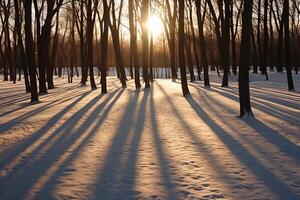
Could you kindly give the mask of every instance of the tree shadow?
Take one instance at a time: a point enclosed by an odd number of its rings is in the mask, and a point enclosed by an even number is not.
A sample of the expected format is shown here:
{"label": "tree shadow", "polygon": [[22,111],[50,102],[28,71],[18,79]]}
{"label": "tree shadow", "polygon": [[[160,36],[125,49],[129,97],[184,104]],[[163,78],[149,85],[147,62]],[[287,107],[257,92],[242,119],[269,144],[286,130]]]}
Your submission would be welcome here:
{"label": "tree shadow", "polygon": [[296,144],[292,142],[274,130],[269,127],[265,124],[259,120],[254,118],[255,119],[249,119],[243,120],[259,134],[276,146],[278,147],[280,151],[284,153],[288,156],[293,159],[299,164],[300,164],[300,147]]}
{"label": "tree shadow", "polygon": [[[240,132],[240,127],[237,127],[230,123],[228,119],[228,116],[224,115],[224,113],[229,113],[234,116],[237,116],[237,114],[234,110],[234,109],[228,106],[225,106],[210,95],[209,95],[204,92],[200,92],[199,90],[200,98],[204,106],[205,105],[206,106],[206,110],[209,110],[212,114],[212,115],[217,117],[219,119],[225,124],[232,130],[237,133]],[[239,134],[239,137],[243,139],[244,142],[252,146],[253,150],[254,149],[262,155],[264,159],[271,163],[272,167],[277,167],[275,168],[280,169],[283,171],[287,171],[291,172],[289,168],[283,164],[280,163],[273,159],[273,156],[269,156],[272,152],[274,155],[274,149],[270,149],[266,148],[265,149],[263,145],[258,145],[258,143],[252,139],[247,136],[249,135]],[[272,134],[276,135],[278,133],[279,137],[283,137],[277,132],[276,132],[268,127],[268,133],[270,132],[269,129],[273,132]],[[261,136],[261,133],[254,129],[250,125],[250,128],[254,130]],[[218,107],[222,107],[223,108],[225,112],[219,110]],[[288,155],[287,156],[293,159],[295,159],[295,157]],[[223,112],[223,115],[219,114]],[[284,140],[288,140],[285,137]],[[278,147],[277,145],[273,144],[274,145]],[[255,118],[252,120],[256,120]]]}
{"label": "tree shadow", "polygon": [[[258,109],[263,112],[273,116],[276,117],[280,118],[288,123],[290,123],[297,126],[300,122],[300,120],[286,112],[286,110],[283,110],[277,107],[276,108],[273,106],[261,100],[252,98],[251,100],[251,104],[252,104],[254,108]],[[223,96],[234,101],[239,102],[238,95],[231,92],[227,92],[226,90],[214,88],[211,88],[210,91],[214,92]]]}
{"label": "tree shadow", "polygon": [[208,116],[208,115],[190,95],[186,99],[193,109],[197,114],[214,132],[223,142],[226,146],[237,159],[241,162],[261,181],[269,188],[271,189],[273,193],[277,195],[281,199],[298,199],[299,197],[288,185],[279,179],[276,175],[271,172],[262,164],[249,152],[233,137],[229,134]]}
{"label": "tree shadow", "polygon": [[153,86],[151,89],[150,108],[150,112],[151,116],[150,116],[152,128],[152,136],[155,144],[156,150],[156,152],[158,159],[160,167],[160,174],[163,180],[163,185],[167,193],[165,199],[174,200],[178,199],[179,198],[176,193],[176,186],[171,176],[171,172],[168,166],[170,165],[167,158],[165,151],[161,142],[162,141],[160,136],[156,118],[157,112],[155,108],[154,96],[153,91]]}
{"label": "tree shadow", "polygon": [[[259,90],[251,88],[250,94],[251,92],[251,98],[257,100],[264,100],[265,102],[266,103],[270,105],[274,104],[277,105],[281,105],[295,109],[300,109],[300,107],[299,103],[300,97],[291,99],[286,93],[284,97],[281,96],[282,91],[279,91],[275,94],[273,94],[265,95],[269,93],[265,93],[264,89]],[[218,86],[217,86],[213,88],[231,93],[235,95],[238,95],[238,89],[237,87],[227,88],[222,88]]]}
{"label": "tree shadow", "polygon": [[[43,177],[57,162],[63,155],[84,137],[83,134],[95,121],[97,115],[103,111],[108,114],[109,109],[105,111],[103,110],[110,101],[112,96],[116,97],[111,101],[111,105],[106,108],[111,108],[116,101],[121,95],[123,93],[117,90],[106,97],[106,99],[99,104],[84,121],[83,125],[77,129],[76,125],[81,118],[98,102],[103,95],[98,96],[86,104],[79,110],[64,122],[61,126],[56,129],[44,140],[34,146],[32,145],[45,134],[51,127],[54,124],[73,106],[76,104],[77,100],[71,105],[52,118],[50,123],[48,123],[24,142],[11,150],[1,162],[1,169],[3,170],[14,161],[15,162],[14,158],[18,156],[22,158],[21,160],[16,160],[18,161],[4,176],[0,177],[0,191],[3,195],[3,198],[10,199],[16,199],[20,197],[25,197],[33,188],[37,181]],[[47,192],[43,193],[42,197],[47,196],[51,197],[51,192],[50,188],[55,185],[51,185],[54,176],[55,181],[58,176],[53,171],[53,174],[48,176],[50,180],[46,181],[44,186]],[[21,153],[26,151],[30,148],[34,148],[29,152],[25,153],[24,158]],[[14,187],[19,187],[19,190],[15,191]],[[31,171],[31,173],[27,174],[26,170]],[[77,154],[81,148],[78,147]],[[88,141],[86,140],[81,141],[86,143]],[[102,121],[107,116],[103,116]],[[90,135],[95,134],[92,131]],[[93,130],[95,131],[95,126]],[[78,146],[83,146],[83,144]]]}
{"label": "tree shadow", "polygon": [[[215,158],[216,156],[212,151],[212,149],[201,139],[199,137],[192,127],[187,123],[187,119],[184,118],[179,112],[176,106],[173,102],[173,101],[167,93],[162,87],[162,86],[158,85],[159,88],[164,95],[168,102],[171,107],[174,114],[173,116],[177,118],[180,122],[184,129],[187,133],[187,135],[190,139],[195,144],[197,149],[200,154],[204,154],[204,156],[209,165],[218,176],[218,177],[222,177],[223,182],[229,183],[234,180],[234,177],[226,172],[223,165]],[[199,189],[201,190],[201,185],[199,185]]]}
{"label": "tree shadow", "polygon": [[[81,99],[82,96],[85,96],[90,93],[90,91],[82,93],[82,92],[69,93],[64,95],[65,96],[59,96],[62,97],[48,103],[43,103],[39,102],[38,104],[43,104],[43,106],[41,106],[18,116],[5,123],[1,124],[0,131],[1,132],[3,132],[9,129],[15,125],[25,120],[46,110],[51,108],[64,102],[69,101],[75,98],[80,97],[79,99]],[[33,105],[32,103],[26,103],[19,107],[12,110],[10,110],[4,113],[0,114],[0,117],[2,117],[22,109],[27,107]]]}
{"label": "tree shadow", "polygon": [[[75,148],[69,151],[68,155],[65,159],[60,165],[58,169],[51,175],[49,176],[47,181],[45,182],[43,186],[36,195],[36,199],[41,199],[47,197],[51,198],[56,187],[59,182],[59,179],[68,171],[70,167],[79,155],[85,146],[87,146],[92,139],[99,130],[99,129],[106,119],[113,108],[118,99],[120,98],[124,91],[124,89],[121,89],[114,91],[112,95],[105,100],[110,100],[109,102],[105,101],[94,109],[87,119],[86,119],[84,124],[75,130],[74,134],[79,136],[75,141],[80,140]],[[100,120],[95,120],[100,113],[102,117],[98,119]],[[90,128],[88,126],[93,128],[86,133],[83,133]]]}
{"label": "tree shadow", "polygon": [[[138,103],[138,99],[140,95],[139,90],[131,95],[129,92],[129,100],[119,123],[116,133],[114,133],[112,140],[96,181],[95,182],[96,188],[92,191],[94,199],[106,199],[108,194],[113,199],[130,199],[139,194],[134,191],[134,186],[136,171],[136,167],[141,136],[142,135],[145,121],[145,110],[149,92],[145,91],[145,92],[140,104],[136,119],[135,118],[136,111]],[[131,131],[135,127],[131,141],[129,142]],[[126,148],[130,145],[129,149]]]}

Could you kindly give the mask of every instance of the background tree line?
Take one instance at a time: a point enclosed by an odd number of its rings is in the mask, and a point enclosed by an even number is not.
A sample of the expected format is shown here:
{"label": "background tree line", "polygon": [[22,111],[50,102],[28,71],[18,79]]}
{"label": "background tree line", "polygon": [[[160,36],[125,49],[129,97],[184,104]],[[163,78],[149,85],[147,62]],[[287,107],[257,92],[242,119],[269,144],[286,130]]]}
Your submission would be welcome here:
{"label": "background tree line", "polygon": [[[216,71],[218,75],[222,77],[222,86],[229,86],[229,74],[239,75],[241,115],[247,112],[251,114],[249,87],[249,71],[263,74],[268,81],[268,71],[275,71],[281,73],[286,70],[289,90],[294,90],[292,72],[297,74],[300,63],[300,52],[298,48],[300,44],[300,2],[295,0],[166,0],[33,0],[2,0],[0,4],[0,69],[5,81],[10,81],[14,83],[24,77],[26,92],[31,92],[31,101],[38,101],[39,94],[47,94],[47,90],[55,87],[53,80],[54,75],[61,76],[67,71],[68,81],[72,82],[74,76],[81,76],[81,85],[85,85],[89,79],[92,90],[97,89],[94,76],[101,76],[100,81],[102,94],[107,92],[106,79],[108,68],[115,68],[117,76],[120,80],[121,86],[125,88],[128,78],[134,79],[136,88],[141,88],[141,76],[145,84],[145,88],[149,88],[152,81],[164,69],[163,77],[170,78],[174,81],[180,77],[184,96],[189,94],[187,79],[191,82],[203,79],[205,86],[210,87],[209,75],[210,71]],[[163,24],[164,33],[159,37],[153,36],[147,23],[148,17],[155,14],[160,17]]]}

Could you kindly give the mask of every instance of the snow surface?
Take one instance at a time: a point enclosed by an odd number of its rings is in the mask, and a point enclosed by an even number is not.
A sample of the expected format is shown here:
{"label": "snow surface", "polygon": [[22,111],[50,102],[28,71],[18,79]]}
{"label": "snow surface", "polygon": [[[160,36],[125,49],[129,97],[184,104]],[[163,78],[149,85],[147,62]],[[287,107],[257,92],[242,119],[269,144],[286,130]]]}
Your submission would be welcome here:
{"label": "snow surface", "polygon": [[287,91],[286,74],[270,73],[270,81],[266,82],[262,75],[251,75],[251,98],[255,118],[240,119],[236,77],[231,77],[230,88],[220,88],[221,79],[212,74],[212,88],[204,88],[202,81],[190,84],[191,97],[182,97],[180,83],[167,80],[156,80],[150,90],[135,91],[134,82],[129,80],[127,89],[122,89],[118,80],[112,77],[108,79],[110,93],[100,96],[100,89],[90,92],[90,87],[80,87],[76,78],[73,84],[66,83],[67,79],[55,78],[57,89],[49,90],[49,94],[40,97],[40,103],[33,104],[29,103],[30,94],[24,94],[24,86],[20,81],[16,84],[0,81],[0,199],[92,199],[103,200],[116,199],[120,200],[143,199],[276,199],[294,200],[300,199],[300,92],[300,75],[294,76],[296,91],[292,92]]}

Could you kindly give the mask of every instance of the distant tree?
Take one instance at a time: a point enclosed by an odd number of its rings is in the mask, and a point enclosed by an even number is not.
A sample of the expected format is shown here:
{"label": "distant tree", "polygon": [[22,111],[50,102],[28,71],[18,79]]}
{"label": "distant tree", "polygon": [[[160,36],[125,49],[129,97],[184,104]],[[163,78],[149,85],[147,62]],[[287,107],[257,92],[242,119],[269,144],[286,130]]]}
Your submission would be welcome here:
{"label": "distant tree", "polygon": [[107,93],[106,70],[107,72],[107,56],[108,38],[109,20],[110,6],[108,6],[107,1],[108,0],[103,0],[103,31],[100,42],[101,48],[101,65],[100,63],[101,71],[101,93]]}
{"label": "distant tree", "polygon": [[196,9],[198,26],[199,41],[200,49],[200,59],[201,63],[204,73],[204,84],[206,87],[210,87],[209,76],[208,62],[207,53],[207,48],[204,33],[204,25],[206,14],[206,1],[203,5],[204,0],[195,0]]}
{"label": "distant tree", "polygon": [[201,73],[202,69],[200,65],[198,49],[198,44],[194,26],[193,11],[193,4],[191,0],[188,0],[189,10],[189,17],[191,32],[191,38],[193,49],[195,62],[196,64],[198,76],[197,75],[198,80],[201,80]]}
{"label": "distant tree", "polygon": [[140,72],[139,67],[140,69],[138,56],[137,41],[137,30],[135,18],[136,14],[135,10],[135,0],[128,0],[129,18],[130,39],[130,55],[134,69],[134,73],[135,85],[138,90],[141,86],[140,81]]}
{"label": "distant tree", "polygon": [[96,10],[98,6],[98,0],[87,0],[86,7],[87,22],[86,29],[86,35],[87,61],[87,66],[89,69],[90,80],[91,86],[91,90],[93,90],[97,89],[97,87],[94,79],[94,75],[93,56],[93,37],[94,27],[96,15]]}
{"label": "distant tree", "polygon": [[[30,83],[28,77],[28,71],[26,61],[24,43],[23,45],[22,28],[22,22],[21,24],[22,16],[20,11],[20,7],[19,0],[14,0],[15,16],[15,26],[18,40],[18,44],[20,55],[20,59],[24,75],[25,85],[25,90],[26,92],[30,92]],[[21,18],[20,16],[21,14]]]}
{"label": "distant tree", "polygon": [[263,27],[263,36],[264,34],[263,41],[263,53],[261,61],[262,62],[261,67],[262,73],[266,76],[266,80],[268,80],[267,64],[269,53],[269,38],[268,21],[268,12],[269,2],[268,0],[264,0],[264,10]]}
{"label": "distant tree", "polygon": [[165,13],[164,24],[165,31],[167,38],[170,56],[170,60],[171,74],[172,80],[175,81],[177,77],[176,58],[176,29],[177,9],[177,0],[174,0],[173,3],[173,8],[172,10],[171,8],[170,1],[168,0],[166,0],[166,6],[167,12]]}
{"label": "distant tree", "polygon": [[228,86],[229,65],[230,61],[230,7],[230,1],[228,0],[218,0],[216,6],[214,6],[211,0],[207,0],[208,5],[210,10],[215,27],[215,33],[217,38],[219,51],[220,63],[222,67],[224,72],[223,76],[222,87],[224,87]]}
{"label": "distant tree", "polygon": [[118,74],[118,78],[119,76],[123,88],[127,87],[126,86],[126,76],[124,62],[121,51],[120,38],[120,33],[121,15],[124,4],[124,0],[120,0],[120,3],[118,15],[116,17],[116,11],[117,11],[114,0],[111,0],[111,14],[110,27],[113,42],[115,57],[116,65]]}
{"label": "distant tree", "polygon": [[[36,21],[37,43],[38,60],[39,74],[39,94],[43,94],[47,93],[46,80],[46,73],[47,71],[48,83],[48,89],[54,89],[53,76],[53,71],[49,67],[49,61],[50,43],[52,24],[52,20],[55,15],[58,11],[63,3],[64,0],[52,1],[54,0],[44,0],[40,1],[36,0],[33,0],[34,4]],[[46,13],[45,20],[42,26],[41,21],[42,13],[44,9],[46,9]],[[44,5],[46,1],[47,5]]]}

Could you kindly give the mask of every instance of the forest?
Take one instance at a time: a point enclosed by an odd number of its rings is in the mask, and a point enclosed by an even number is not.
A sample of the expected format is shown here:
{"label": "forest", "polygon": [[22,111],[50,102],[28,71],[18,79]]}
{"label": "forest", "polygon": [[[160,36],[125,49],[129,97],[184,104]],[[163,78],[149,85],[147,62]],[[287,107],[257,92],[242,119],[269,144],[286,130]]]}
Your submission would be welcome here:
{"label": "forest", "polygon": [[[300,66],[300,0],[0,0],[0,147],[0,199],[149,199],[240,199],[247,190],[246,199],[300,199],[300,124],[300,77],[298,73]],[[28,177],[29,183],[23,178],[18,178],[18,173]],[[72,192],[71,180],[77,180]],[[26,171],[32,168],[37,170],[26,175]],[[199,152],[201,159],[192,156]],[[157,180],[151,175],[158,174]],[[190,139],[193,147],[188,147]],[[97,189],[87,189],[91,185]],[[174,160],[178,156],[182,161]],[[18,185],[21,189],[15,190]]]}

